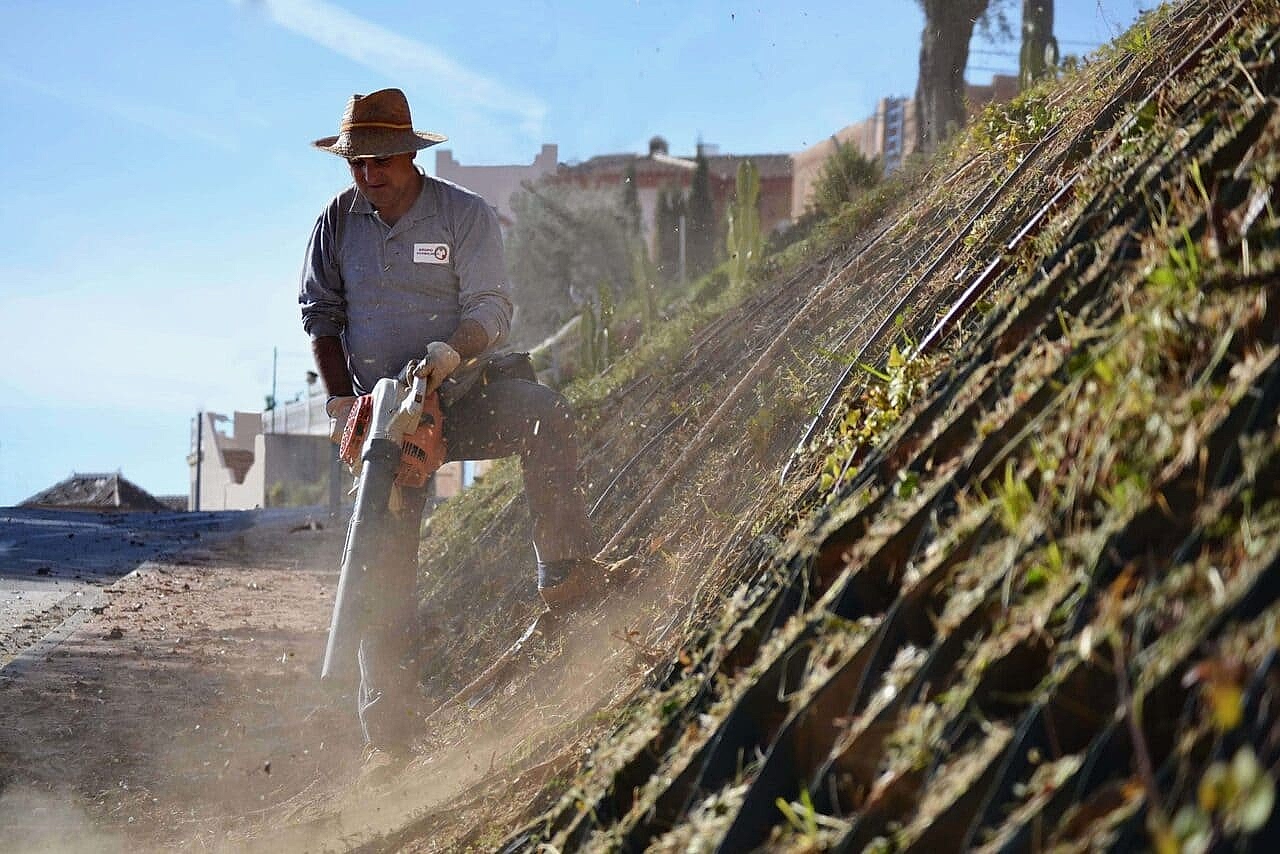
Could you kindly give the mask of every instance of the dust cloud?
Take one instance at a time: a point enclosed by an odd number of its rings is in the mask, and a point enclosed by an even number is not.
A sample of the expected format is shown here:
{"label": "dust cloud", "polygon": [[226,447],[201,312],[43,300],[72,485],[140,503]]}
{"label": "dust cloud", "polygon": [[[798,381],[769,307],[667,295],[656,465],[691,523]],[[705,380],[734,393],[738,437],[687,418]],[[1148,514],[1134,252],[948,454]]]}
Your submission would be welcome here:
{"label": "dust cloud", "polygon": [[33,854],[111,854],[130,850],[124,837],[98,829],[87,812],[78,805],[75,795],[53,792],[41,792],[25,786],[11,786],[0,793],[0,828],[4,829],[3,845],[7,850],[29,852]]}

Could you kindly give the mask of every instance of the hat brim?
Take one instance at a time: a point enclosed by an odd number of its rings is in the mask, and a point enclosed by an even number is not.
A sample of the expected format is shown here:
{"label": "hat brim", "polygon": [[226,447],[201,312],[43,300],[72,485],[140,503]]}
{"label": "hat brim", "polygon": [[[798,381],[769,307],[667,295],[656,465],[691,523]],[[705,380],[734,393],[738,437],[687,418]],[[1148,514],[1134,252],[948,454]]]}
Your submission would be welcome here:
{"label": "hat brim", "polygon": [[344,158],[361,157],[383,157],[416,151],[447,141],[447,136],[432,132],[410,131],[366,131],[359,135],[347,134],[327,137],[313,141],[312,146]]}

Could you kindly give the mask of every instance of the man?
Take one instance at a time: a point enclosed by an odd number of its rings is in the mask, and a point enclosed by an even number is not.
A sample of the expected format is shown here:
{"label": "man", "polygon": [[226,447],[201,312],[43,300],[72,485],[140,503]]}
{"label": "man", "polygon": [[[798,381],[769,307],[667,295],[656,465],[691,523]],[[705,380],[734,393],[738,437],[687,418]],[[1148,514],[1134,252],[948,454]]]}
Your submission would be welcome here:
{"label": "man", "polygon": [[[565,609],[593,595],[605,582],[606,567],[592,558],[592,535],[578,478],[573,412],[560,394],[536,382],[527,361],[496,356],[509,330],[511,309],[497,215],[479,195],[426,175],[414,165],[417,151],[446,140],[442,135],[414,130],[406,97],[396,88],[350,98],[337,135],[317,140],[312,145],[346,159],[354,183],[330,201],[314,225],[303,266],[299,298],[304,329],[310,335],[315,363],[330,395],[327,408],[338,438],[355,399],[384,377],[427,377],[429,390],[440,389],[448,459],[483,459],[520,454],[533,529],[539,592],[549,609]],[[362,628],[358,654],[360,721],[367,746],[403,756],[415,731],[412,699],[418,676],[409,659],[414,647],[418,542],[427,489],[405,489],[394,522],[395,589],[377,590],[379,623]]]}

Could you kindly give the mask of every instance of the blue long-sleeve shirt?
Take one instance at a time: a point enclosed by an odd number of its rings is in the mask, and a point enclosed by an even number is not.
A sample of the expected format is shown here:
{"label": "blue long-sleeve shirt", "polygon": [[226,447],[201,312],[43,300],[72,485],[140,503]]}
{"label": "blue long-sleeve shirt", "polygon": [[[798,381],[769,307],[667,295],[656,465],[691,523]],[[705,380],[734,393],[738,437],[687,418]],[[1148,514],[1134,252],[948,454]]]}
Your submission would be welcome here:
{"label": "blue long-sleeve shirt", "polygon": [[[310,337],[341,336],[356,393],[369,393],[379,378],[396,375],[409,360],[423,356],[430,341],[447,341],[464,318],[476,321],[489,337],[486,353],[493,351],[509,334],[512,310],[497,214],[479,195],[446,181],[423,175],[423,187],[412,207],[390,228],[353,185],[331,200],[314,225],[302,271],[299,297],[303,326]],[[484,360],[460,367],[455,377],[464,384]]]}

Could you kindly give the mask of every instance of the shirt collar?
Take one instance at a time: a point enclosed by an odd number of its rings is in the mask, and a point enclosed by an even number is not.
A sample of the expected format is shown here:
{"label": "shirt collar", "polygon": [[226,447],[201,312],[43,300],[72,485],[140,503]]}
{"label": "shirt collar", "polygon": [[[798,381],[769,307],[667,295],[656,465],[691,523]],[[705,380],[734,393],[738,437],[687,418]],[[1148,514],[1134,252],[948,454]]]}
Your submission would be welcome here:
{"label": "shirt collar", "polygon": [[[438,208],[436,194],[430,191],[430,185],[433,179],[424,172],[420,167],[416,167],[419,174],[423,176],[423,184],[418,196],[412,206],[401,219],[400,222],[414,222],[435,215]],[[370,202],[361,194],[356,186],[352,183],[353,197],[349,212],[357,214],[375,215],[376,211]]]}

